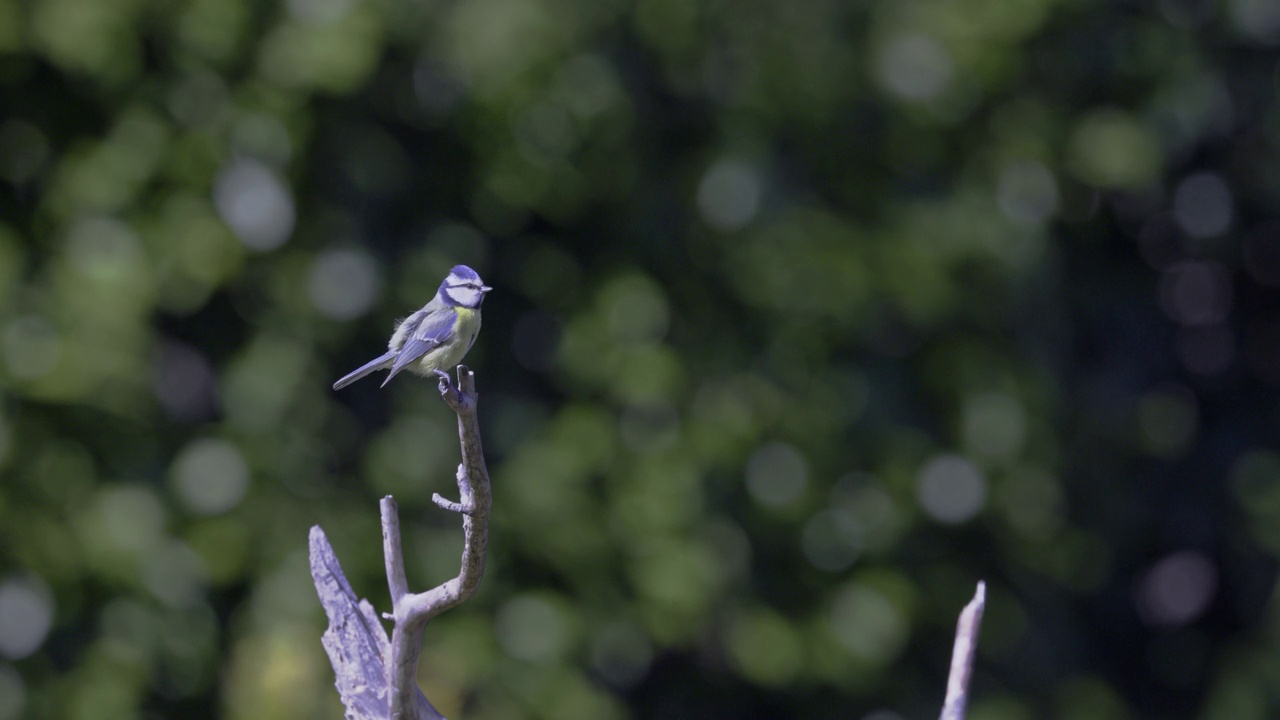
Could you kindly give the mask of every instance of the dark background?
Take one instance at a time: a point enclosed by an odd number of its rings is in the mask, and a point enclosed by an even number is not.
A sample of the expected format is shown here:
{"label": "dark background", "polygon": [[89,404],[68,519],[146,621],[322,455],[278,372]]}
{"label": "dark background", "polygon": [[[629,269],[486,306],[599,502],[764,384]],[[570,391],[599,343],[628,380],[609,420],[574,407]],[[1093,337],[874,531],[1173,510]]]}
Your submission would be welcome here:
{"label": "dark background", "polygon": [[931,718],[940,709],[956,614],[982,578],[991,592],[974,681],[974,720],[1280,717],[1280,397],[1280,106],[1277,101],[1280,6],[1258,0],[1129,2],[1029,0],[736,1],[622,0],[38,0],[0,3],[0,718],[340,718],[305,556],[308,527],[324,526],[358,591],[386,610],[376,498],[393,493],[402,506],[411,585],[424,590],[457,572],[459,520],[431,505],[431,492],[454,495],[455,421],[430,382],[404,375],[381,391],[373,378],[334,394],[334,379],[380,353],[395,321],[425,302],[453,263],[469,263],[494,287],[469,364],[476,370],[495,499],[488,570],[478,597],[428,627],[420,682],[446,715],[469,718]]}

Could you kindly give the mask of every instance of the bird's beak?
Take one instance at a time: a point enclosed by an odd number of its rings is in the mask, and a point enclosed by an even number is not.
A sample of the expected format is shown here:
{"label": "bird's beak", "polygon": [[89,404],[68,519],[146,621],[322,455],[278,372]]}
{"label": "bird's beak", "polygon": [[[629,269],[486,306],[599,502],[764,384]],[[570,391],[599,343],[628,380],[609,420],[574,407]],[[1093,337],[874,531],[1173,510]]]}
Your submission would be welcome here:
{"label": "bird's beak", "polygon": [[481,286],[480,290],[482,294],[483,293],[487,293],[489,292],[494,288],[487,286]]}

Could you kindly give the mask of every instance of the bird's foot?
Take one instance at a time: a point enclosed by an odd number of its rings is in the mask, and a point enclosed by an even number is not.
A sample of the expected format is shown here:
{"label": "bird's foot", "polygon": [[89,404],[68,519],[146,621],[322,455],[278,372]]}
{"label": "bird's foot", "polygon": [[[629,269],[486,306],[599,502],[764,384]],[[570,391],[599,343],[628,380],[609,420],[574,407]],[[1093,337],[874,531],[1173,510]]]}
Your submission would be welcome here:
{"label": "bird's foot", "polygon": [[[456,412],[474,412],[476,397],[474,393],[474,381],[470,371],[465,365],[458,365],[458,380],[456,384],[450,375],[440,370],[433,371],[439,376],[439,391],[443,401]],[[462,389],[465,384],[472,392],[467,392]]]}
{"label": "bird's foot", "polygon": [[439,377],[438,386],[441,397],[447,405],[456,410],[461,406],[463,395],[460,389],[453,379],[447,372],[438,369],[433,372]]}

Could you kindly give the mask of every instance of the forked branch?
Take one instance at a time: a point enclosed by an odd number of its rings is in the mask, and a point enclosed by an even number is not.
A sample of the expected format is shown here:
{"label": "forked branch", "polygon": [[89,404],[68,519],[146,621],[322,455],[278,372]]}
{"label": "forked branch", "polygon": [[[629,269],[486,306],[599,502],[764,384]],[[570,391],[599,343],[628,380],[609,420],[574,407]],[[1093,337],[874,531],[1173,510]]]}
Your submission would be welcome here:
{"label": "forked branch", "polygon": [[444,720],[417,687],[416,676],[423,631],[429,619],[468,600],[477,589],[484,570],[491,497],[489,478],[484,460],[477,416],[474,374],[464,366],[459,366],[456,386],[442,372],[439,385],[442,398],[457,413],[462,461],[456,474],[461,500],[453,503],[437,494],[432,498],[439,507],[462,514],[464,545],[459,576],[423,593],[410,593],[406,578],[397,505],[389,495],[380,501],[385,566],[392,602],[392,612],[384,616],[394,621],[390,641],[367,600],[357,599],[320,527],[311,528],[311,564],[314,583],[331,624],[322,639],[336,674],[336,684],[350,720]]}

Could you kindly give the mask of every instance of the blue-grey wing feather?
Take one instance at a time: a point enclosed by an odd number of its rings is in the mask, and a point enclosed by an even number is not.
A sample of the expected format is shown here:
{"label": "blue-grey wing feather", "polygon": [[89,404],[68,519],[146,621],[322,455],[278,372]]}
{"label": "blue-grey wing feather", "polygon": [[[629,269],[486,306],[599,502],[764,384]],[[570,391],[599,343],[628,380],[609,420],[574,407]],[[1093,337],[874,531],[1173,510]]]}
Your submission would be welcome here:
{"label": "blue-grey wing feather", "polygon": [[[418,326],[411,331],[397,355],[391,370],[382,385],[385,386],[396,374],[431,350],[446,342],[453,332],[457,321],[457,313],[450,309],[423,314],[418,321]],[[412,317],[405,322],[414,321]]]}
{"label": "blue-grey wing feather", "polygon": [[362,378],[376,370],[384,368],[392,361],[395,356],[395,352],[389,350],[387,353],[369,362],[357,369],[349,373],[337,381],[333,386],[333,390],[338,390]]}

